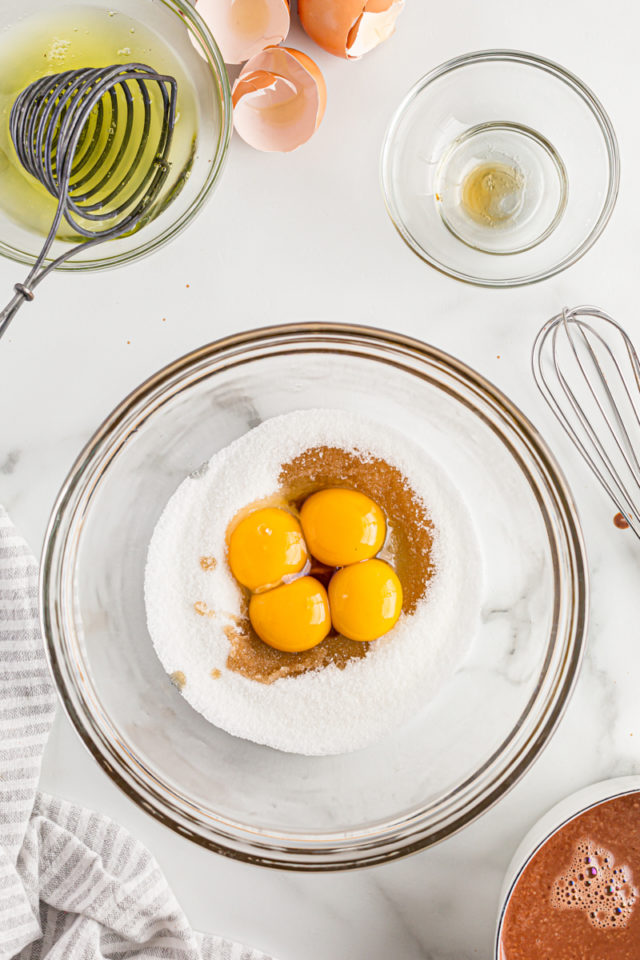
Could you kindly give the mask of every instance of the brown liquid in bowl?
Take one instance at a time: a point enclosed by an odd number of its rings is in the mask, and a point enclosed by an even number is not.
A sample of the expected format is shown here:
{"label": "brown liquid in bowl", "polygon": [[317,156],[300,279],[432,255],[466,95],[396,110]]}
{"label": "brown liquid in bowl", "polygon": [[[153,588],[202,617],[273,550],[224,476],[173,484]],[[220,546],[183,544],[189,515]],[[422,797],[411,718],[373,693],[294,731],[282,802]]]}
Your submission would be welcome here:
{"label": "brown liquid in bowl", "polygon": [[507,907],[500,942],[500,960],[638,960],[640,956],[640,793],[632,793],[597,805],[569,822],[552,836],[532,858],[517,883]]}
{"label": "brown liquid in bowl", "polygon": [[[419,600],[423,597],[434,571],[432,559],[433,526],[424,505],[401,472],[382,459],[333,447],[321,446],[308,449],[291,461],[282,465],[279,477],[279,489],[276,499],[298,510],[310,493],[329,487],[344,487],[356,489],[372,498],[383,510],[387,523],[387,538],[379,555],[394,567],[403,587],[403,614],[413,613]],[[351,659],[366,657],[371,645],[333,634],[313,649],[298,653],[281,652],[262,642],[253,630],[248,618],[248,595],[245,599],[245,616],[235,619],[224,630],[231,645],[226,667],[256,682],[271,683],[278,679],[320,669],[333,663],[342,670]],[[311,570],[312,574],[325,582],[331,570]]]}

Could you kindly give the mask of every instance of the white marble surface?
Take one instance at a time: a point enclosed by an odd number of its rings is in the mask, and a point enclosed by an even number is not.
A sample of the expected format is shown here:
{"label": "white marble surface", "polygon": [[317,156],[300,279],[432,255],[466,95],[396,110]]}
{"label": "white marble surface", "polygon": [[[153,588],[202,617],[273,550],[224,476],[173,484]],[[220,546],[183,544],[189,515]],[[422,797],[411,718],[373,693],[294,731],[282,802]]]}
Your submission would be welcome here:
{"label": "white marble surface", "polygon": [[[159,366],[204,342],[248,327],[303,319],[356,321],[400,330],[432,342],[471,363],[505,390],[547,435],[574,487],[588,545],[592,578],[592,619],[586,659],[573,700],[551,744],[512,793],[473,826],[436,848],[392,865],[340,875],[298,876],[241,865],[201,850],[157,824],[127,800],[88,757],[66,719],[60,714],[47,751],[42,787],[107,812],[129,828],[155,852],[194,925],[254,943],[282,958],[396,960],[489,958],[502,875],[520,837],[540,814],[566,793],[602,777],[640,772],[640,653],[637,648],[640,596],[637,586],[640,544],[611,524],[613,515],[536,394],[529,372],[529,348],[538,326],[565,303],[594,302],[618,317],[640,343],[640,318],[636,309],[640,202],[637,41],[640,13],[628,0],[536,0],[458,0],[445,4],[409,0],[395,39],[364,61],[348,65],[316,51],[330,88],[327,116],[318,136],[305,148],[289,156],[262,156],[235,139],[220,187],[193,228],[149,260],[115,272],[51,278],[21,314],[0,346],[0,498],[37,551],[55,493],[79,448],[120,398]],[[427,268],[402,245],[386,216],[378,187],[378,151],[389,115],[410,84],[429,68],[457,53],[496,46],[530,50],[560,61],[591,85],[609,110],[620,139],[623,173],[619,203],[605,235],[583,261],[554,279],[530,289],[487,291],[463,286]],[[22,269],[0,262],[0,291],[21,277]],[[305,37],[294,31],[293,44],[314,53]]]}

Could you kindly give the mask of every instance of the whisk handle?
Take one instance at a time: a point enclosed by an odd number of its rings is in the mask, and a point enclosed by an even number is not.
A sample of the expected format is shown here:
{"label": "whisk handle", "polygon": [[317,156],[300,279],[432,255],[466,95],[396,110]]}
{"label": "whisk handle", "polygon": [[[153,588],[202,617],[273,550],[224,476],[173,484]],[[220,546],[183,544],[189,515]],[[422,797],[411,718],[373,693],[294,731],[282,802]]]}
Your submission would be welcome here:
{"label": "whisk handle", "polygon": [[21,283],[16,283],[14,286],[15,293],[12,299],[0,313],[0,338],[1,338],[19,309],[25,301],[30,301],[34,299],[34,293],[29,287]]}

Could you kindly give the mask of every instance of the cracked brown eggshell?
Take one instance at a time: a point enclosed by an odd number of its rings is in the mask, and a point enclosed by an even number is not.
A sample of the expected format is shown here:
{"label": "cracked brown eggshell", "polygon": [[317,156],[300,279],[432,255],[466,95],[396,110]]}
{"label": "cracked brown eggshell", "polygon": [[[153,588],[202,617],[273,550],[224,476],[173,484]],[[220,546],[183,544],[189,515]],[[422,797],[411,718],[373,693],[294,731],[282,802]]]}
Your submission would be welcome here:
{"label": "cracked brown eggshell", "polygon": [[234,84],[232,94],[235,127],[240,136],[253,147],[266,152],[286,152],[296,149],[310,138],[321,122],[326,104],[326,87],[322,74],[314,61],[301,51],[283,47],[270,47],[247,62]]}
{"label": "cracked brown eggshell", "polygon": [[338,57],[356,59],[373,49],[386,39],[394,32],[396,20],[404,5],[404,0],[298,0],[298,11],[301,23],[305,31],[319,46]]}
{"label": "cracked brown eggshell", "polygon": [[290,27],[290,14],[288,0],[197,0],[196,9],[211,31],[226,63],[235,64],[243,63],[266,48],[281,42],[286,38]]}

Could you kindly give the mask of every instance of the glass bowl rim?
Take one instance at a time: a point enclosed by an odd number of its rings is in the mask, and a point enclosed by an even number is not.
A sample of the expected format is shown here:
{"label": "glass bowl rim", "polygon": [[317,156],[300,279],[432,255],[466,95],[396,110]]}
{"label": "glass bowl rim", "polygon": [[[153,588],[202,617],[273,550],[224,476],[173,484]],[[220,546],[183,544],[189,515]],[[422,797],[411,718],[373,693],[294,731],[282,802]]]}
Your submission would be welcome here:
{"label": "glass bowl rim", "polygon": [[[395,228],[404,242],[418,257],[443,274],[474,286],[494,288],[508,288],[533,284],[552,277],[580,260],[594,244],[603,232],[614,210],[620,186],[620,156],[617,138],[610,117],[595,93],[573,73],[554,61],[525,51],[498,48],[470,52],[448,60],[428,72],[414,83],[395,110],[385,132],[380,158],[379,175],[386,210]],[[443,76],[458,69],[472,65],[492,62],[516,63],[542,70],[567,84],[586,104],[599,127],[606,149],[609,168],[609,176],[606,193],[598,219],[589,233],[577,247],[554,265],[534,273],[513,278],[482,278],[448,266],[433,256],[414,239],[406,227],[394,201],[394,194],[389,173],[392,159],[396,129],[413,100],[421,94],[426,87]]]}
{"label": "glass bowl rim", "polygon": [[[45,536],[40,569],[39,606],[46,653],[62,705],[82,742],[109,777],[135,803],[166,826],[206,848],[237,860],[282,869],[316,872],[357,868],[385,862],[422,850],[454,834],[488,810],[519,781],[547,743],[564,713],[578,676],[584,650],[588,618],[588,571],[580,522],[570,489],[551,451],[524,413],[484,376],[451,355],[418,339],[383,329],[361,325],[311,321],[258,328],[225,337],[190,352],[159,370],[136,388],[113,409],[86,444],[72,466],[54,504]],[[560,537],[570,557],[569,586],[565,587],[571,610],[569,626],[553,640],[564,651],[559,676],[539,709],[536,725],[525,744],[505,766],[504,756],[516,732],[532,708],[533,693],[515,725],[488,759],[461,784],[437,800],[440,817],[451,816],[448,809],[454,797],[466,795],[474,781],[502,758],[502,768],[444,827],[433,814],[430,829],[420,835],[420,818],[431,805],[413,809],[410,816],[392,817],[372,829],[345,854],[344,833],[294,834],[288,845],[263,842],[268,833],[224,817],[209,820],[207,835],[185,824],[185,817],[167,788],[158,789],[152,775],[134,758],[123,762],[99,728],[76,681],[76,671],[69,672],[76,687],[66,684],[65,671],[70,659],[60,617],[67,593],[69,539],[77,511],[85,516],[82,497],[95,486],[129,436],[133,415],[154,412],[179,384],[186,387],[199,370],[209,370],[211,376],[239,359],[259,359],[259,348],[303,343],[328,352],[332,342],[348,348],[394,349],[421,363],[443,369],[489,402],[508,423],[505,433],[495,430],[504,443],[510,429],[527,447],[562,520]],[[540,504],[548,537],[551,518]],[[557,558],[554,552],[555,598],[558,594]],[[379,356],[365,354],[373,363],[383,362]],[[415,372],[402,366],[402,371],[415,376]],[[242,830],[240,842],[233,831]],[[211,364],[222,361],[222,365],[212,369]],[[250,849],[239,849],[243,841]]]}
{"label": "glass bowl rim", "polygon": [[[102,270],[117,267],[146,257],[178,236],[193,220],[201,210],[217,183],[226,159],[233,129],[233,114],[230,82],[221,52],[209,28],[190,0],[159,0],[163,5],[171,9],[175,16],[185,21],[190,33],[195,33],[207,52],[209,72],[214,75],[219,87],[218,99],[221,110],[221,126],[215,153],[206,178],[196,198],[182,214],[168,225],[160,235],[143,243],[128,251],[82,261],[71,259],[62,263],[56,270],[74,272]],[[31,266],[35,263],[36,257],[7,244],[0,238],[0,255],[11,261]]]}

